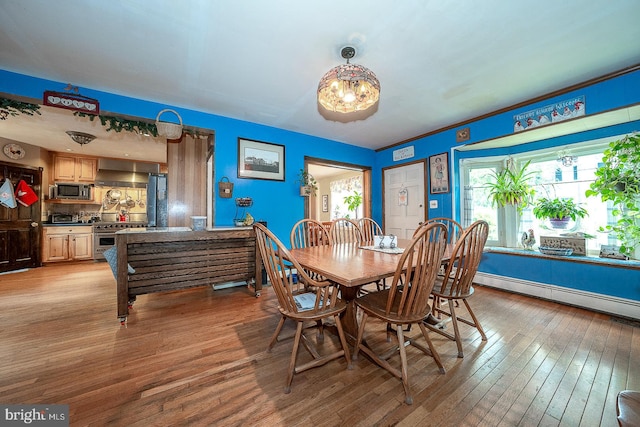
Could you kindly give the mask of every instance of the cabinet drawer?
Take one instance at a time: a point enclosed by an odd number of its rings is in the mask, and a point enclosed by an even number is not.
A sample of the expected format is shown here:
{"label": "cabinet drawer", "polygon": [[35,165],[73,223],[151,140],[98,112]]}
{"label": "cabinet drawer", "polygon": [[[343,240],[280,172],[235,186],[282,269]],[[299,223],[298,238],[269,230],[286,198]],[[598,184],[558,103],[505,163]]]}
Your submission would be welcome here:
{"label": "cabinet drawer", "polygon": [[76,233],[85,234],[92,234],[92,226],[53,226],[43,227],[44,232],[46,235],[67,234],[78,234]]}

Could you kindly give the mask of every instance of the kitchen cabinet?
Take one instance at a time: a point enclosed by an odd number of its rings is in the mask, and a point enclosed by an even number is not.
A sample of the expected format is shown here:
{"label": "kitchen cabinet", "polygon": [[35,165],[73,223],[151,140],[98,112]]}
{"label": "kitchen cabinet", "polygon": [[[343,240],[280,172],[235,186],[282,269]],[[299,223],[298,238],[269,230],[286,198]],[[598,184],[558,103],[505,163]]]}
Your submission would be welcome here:
{"label": "kitchen cabinet", "polygon": [[97,169],[97,158],[59,154],[53,154],[53,180],[63,182],[94,182],[95,180]]}
{"label": "kitchen cabinet", "polygon": [[93,235],[92,226],[45,226],[43,229],[43,262],[54,262],[65,261],[88,260],[93,259]]}

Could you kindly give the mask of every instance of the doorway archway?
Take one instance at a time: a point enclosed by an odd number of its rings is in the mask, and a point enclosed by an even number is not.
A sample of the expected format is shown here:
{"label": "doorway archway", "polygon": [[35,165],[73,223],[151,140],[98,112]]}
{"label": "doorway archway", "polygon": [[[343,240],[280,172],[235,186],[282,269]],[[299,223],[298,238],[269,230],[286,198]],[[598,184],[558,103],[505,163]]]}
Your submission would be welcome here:
{"label": "doorway archway", "polygon": [[[304,161],[304,168],[313,175],[320,182],[326,182],[333,176],[338,176],[350,172],[356,172],[361,175],[362,183],[362,216],[367,217],[371,217],[371,167],[362,165],[340,162],[324,159],[305,156]],[[327,186],[321,184],[317,195],[305,198],[304,214],[305,218],[321,219],[317,212],[323,212],[323,196],[328,195],[330,191]],[[329,208],[329,218],[331,213]]]}

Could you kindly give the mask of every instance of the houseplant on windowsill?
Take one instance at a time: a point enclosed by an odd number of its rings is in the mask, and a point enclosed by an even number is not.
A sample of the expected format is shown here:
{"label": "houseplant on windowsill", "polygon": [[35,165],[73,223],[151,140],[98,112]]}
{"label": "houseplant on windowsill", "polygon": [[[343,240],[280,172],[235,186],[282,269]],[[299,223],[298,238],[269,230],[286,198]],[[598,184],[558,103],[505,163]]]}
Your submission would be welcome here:
{"label": "houseplant on windowsill", "polygon": [[488,183],[489,196],[493,206],[497,205],[503,207],[510,205],[515,205],[519,213],[532,202],[535,191],[528,181],[534,173],[526,170],[531,161],[528,161],[520,168],[513,166],[513,159],[507,160],[507,167],[500,171],[493,174],[495,178],[493,182]]}
{"label": "houseplant on windowsill", "polygon": [[574,202],[573,198],[540,198],[535,203],[533,209],[533,213],[535,217],[541,220],[547,219],[550,221],[552,228],[559,229],[566,229],[570,220],[576,221],[579,218],[583,218],[588,214],[586,210]]}
{"label": "houseplant on windowsill", "polygon": [[300,184],[300,196],[308,196],[315,195],[318,189],[317,182],[313,176],[308,172],[304,169],[300,169],[298,174],[298,178],[296,182]]}
{"label": "houseplant on windowsill", "polygon": [[585,193],[588,196],[599,196],[603,202],[610,201],[615,205],[611,213],[617,220],[616,224],[599,227],[601,232],[612,232],[621,243],[620,252],[637,259],[640,242],[640,135],[632,134],[615,141],[610,142],[608,147],[604,152],[602,164],[595,172],[596,179]]}

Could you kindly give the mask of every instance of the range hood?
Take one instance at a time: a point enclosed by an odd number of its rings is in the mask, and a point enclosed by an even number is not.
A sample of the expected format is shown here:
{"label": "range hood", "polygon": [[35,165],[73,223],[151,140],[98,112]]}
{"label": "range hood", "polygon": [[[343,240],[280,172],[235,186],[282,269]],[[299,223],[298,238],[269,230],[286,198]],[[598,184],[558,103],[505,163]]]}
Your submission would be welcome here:
{"label": "range hood", "polygon": [[159,164],[151,163],[146,163],[112,159],[98,159],[98,169],[95,181],[95,185],[99,187],[117,187],[140,188],[145,188],[148,183],[149,173],[159,173]]}

